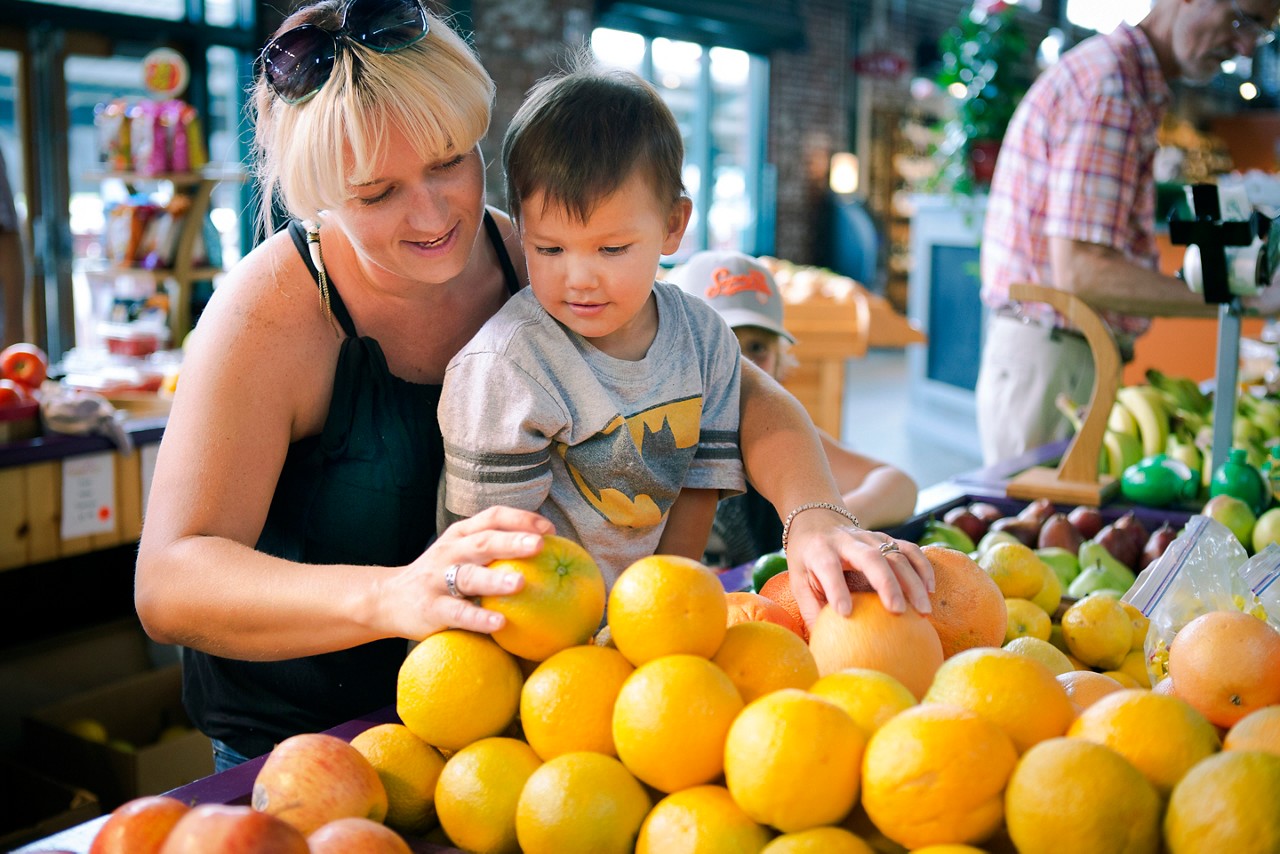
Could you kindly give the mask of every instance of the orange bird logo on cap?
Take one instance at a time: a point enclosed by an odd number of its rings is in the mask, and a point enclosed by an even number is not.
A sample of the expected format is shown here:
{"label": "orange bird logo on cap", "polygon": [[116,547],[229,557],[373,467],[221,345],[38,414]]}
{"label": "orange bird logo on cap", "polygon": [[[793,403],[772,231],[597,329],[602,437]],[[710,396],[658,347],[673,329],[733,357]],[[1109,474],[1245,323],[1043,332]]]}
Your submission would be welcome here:
{"label": "orange bird logo on cap", "polygon": [[758,270],[751,270],[737,275],[724,266],[712,271],[712,284],[706,289],[706,298],[711,299],[720,296],[729,296],[742,292],[754,292],[759,303],[763,305],[769,301],[772,296],[772,292],[764,274]]}

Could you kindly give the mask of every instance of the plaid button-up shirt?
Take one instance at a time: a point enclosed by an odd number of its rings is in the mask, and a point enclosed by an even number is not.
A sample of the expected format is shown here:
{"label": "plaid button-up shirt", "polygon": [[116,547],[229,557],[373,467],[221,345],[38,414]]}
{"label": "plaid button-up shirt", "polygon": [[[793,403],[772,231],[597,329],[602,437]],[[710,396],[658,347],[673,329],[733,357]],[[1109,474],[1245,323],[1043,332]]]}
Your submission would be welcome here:
{"label": "plaid button-up shirt", "polygon": [[[1141,29],[1122,24],[1113,33],[1090,37],[1041,74],[1018,107],[1001,146],[985,218],[981,252],[982,300],[993,309],[1012,305],[1007,293],[1012,282],[1030,282],[1053,286],[1048,238],[1060,237],[1113,247],[1134,263],[1155,269],[1158,261],[1154,222],[1155,188],[1153,165],[1158,129],[1171,95],[1151,44]],[[1118,339],[1131,339],[1149,328],[1150,319],[1102,312]],[[1022,305],[1022,314],[1056,325],[1065,325],[1046,304]]]}

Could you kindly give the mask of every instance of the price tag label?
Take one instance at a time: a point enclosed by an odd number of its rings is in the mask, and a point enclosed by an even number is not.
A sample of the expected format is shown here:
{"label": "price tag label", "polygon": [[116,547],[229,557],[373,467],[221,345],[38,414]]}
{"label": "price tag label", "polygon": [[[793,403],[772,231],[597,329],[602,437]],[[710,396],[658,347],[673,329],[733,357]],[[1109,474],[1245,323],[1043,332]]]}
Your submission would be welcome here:
{"label": "price tag label", "polygon": [[61,537],[65,540],[96,534],[110,533],[115,530],[117,519],[114,454],[109,452],[65,458],[62,465],[62,490]]}

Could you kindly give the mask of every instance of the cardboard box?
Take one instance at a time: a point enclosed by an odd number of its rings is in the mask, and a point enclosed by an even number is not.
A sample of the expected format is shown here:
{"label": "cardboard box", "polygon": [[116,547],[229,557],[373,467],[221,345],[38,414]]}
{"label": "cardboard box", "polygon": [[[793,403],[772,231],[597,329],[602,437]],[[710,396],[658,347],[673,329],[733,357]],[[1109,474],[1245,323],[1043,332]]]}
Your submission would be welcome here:
{"label": "cardboard box", "polygon": [[[105,811],[140,795],[159,794],[214,773],[210,739],[191,727],[181,702],[181,669],[175,665],[138,674],[31,712],[23,718],[24,747],[29,763],[45,773],[95,792]],[[92,719],[104,725],[110,741],[104,743],[87,740],[68,729],[74,721]],[[132,751],[111,741],[122,740],[133,746]],[[170,730],[174,727],[188,727],[186,731]]]}
{"label": "cardboard box", "polygon": [[102,812],[99,802],[92,792],[57,781],[24,766],[8,762],[0,762],[0,779],[3,779],[6,796],[0,799],[0,851],[7,851],[96,817]]}

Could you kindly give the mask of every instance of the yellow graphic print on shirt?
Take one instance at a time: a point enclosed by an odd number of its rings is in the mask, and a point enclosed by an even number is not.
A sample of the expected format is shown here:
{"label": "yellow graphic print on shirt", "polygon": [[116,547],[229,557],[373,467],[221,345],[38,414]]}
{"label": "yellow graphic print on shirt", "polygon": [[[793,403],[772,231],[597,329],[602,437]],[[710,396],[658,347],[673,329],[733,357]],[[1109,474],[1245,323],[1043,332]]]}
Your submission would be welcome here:
{"label": "yellow graphic print on shirt", "polygon": [[697,450],[701,430],[702,399],[701,395],[661,404],[629,417],[618,416],[598,434],[574,446],[556,442],[556,448],[580,494],[602,516],[614,525],[637,528],[654,526],[660,523],[682,488],[684,478]]}

